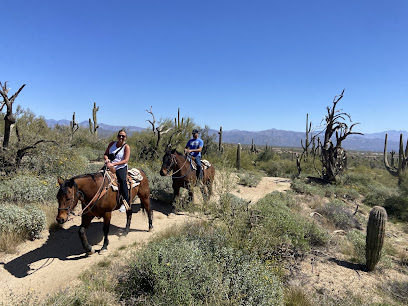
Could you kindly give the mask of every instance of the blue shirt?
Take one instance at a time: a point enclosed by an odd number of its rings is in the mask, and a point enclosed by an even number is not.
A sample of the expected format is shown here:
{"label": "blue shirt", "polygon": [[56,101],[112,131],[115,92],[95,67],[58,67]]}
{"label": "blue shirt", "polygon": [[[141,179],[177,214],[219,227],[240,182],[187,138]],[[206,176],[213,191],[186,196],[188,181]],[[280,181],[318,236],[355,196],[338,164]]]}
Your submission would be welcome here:
{"label": "blue shirt", "polygon": [[[195,139],[190,139],[187,144],[186,147],[186,148],[193,149],[198,149],[199,147],[203,147],[203,140],[199,138]],[[195,157],[197,156],[201,156],[201,152],[191,152],[190,154]]]}

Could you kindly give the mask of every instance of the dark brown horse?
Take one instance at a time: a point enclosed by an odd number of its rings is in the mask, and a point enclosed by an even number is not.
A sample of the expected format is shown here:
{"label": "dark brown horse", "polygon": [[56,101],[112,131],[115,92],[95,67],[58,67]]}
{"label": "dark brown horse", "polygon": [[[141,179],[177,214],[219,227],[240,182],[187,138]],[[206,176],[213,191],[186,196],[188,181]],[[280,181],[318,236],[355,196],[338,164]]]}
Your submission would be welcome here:
{"label": "dark brown horse", "polygon": [[[94,254],[94,250],[88,242],[86,235],[86,230],[94,217],[103,218],[104,222],[103,230],[104,234],[104,240],[101,252],[106,250],[109,243],[108,236],[112,211],[118,208],[117,201],[117,191],[113,191],[106,172],[96,172],[98,173],[80,175],[64,181],[57,179],[60,186],[57,196],[59,206],[56,221],[61,224],[65,223],[68,219],[69,214],[72,213],[80,199],[83,209],[81,213],[82,221],[79,230],[79,235],[83,246],[88,255]],[[149,183],[146,175],[140,170],[143,177],[139,185],[131,189],[130,200],[130,205],[137,194],[141,201],[142,209],[146,210],[148,215],[149,231],[153,228],[152,221],[152,213],[150,207],[150,196]],[[129,232],[132,214],[132,210],[127,210],[127,219],[125,235]]]}
{"label": "dark brown horse", "polygon": [[[173,182],[172,185],[174,192],[174,199],[178,196],[181,188],[187,188],[189,193],[189,198],[191,201],[193,194],[192,187],[195,186],[197,181],[196,172],[192,167],[191,162],[187,157],[178,152],[174,149],[172,150],[167,148],[164,156],[163,157],[163,161],[160,173],[161,176],[168,176],[173,170],[172,177]],[[205,170],[203,165],[203,183],[201,186],[201,190],[204,196],[210,196],[212,193],[213,183],[215,174],[215,170],[213,165],[206,169]]]}

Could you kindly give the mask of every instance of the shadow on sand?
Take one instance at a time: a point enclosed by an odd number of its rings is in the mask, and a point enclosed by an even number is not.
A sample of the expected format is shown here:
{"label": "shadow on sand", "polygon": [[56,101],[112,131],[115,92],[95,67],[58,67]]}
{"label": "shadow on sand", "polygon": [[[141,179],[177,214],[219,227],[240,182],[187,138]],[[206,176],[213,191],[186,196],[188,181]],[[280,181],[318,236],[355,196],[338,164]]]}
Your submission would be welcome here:
{"label": "shadow on sand", "polygon": [[329,261],[333,262],[340,266],[350,269],[358,271],[366,271],[366,266],[362,264],[357,264],[346,261],[340,260],[334,258],[330,258]]}
{"label": "shadow on sand", "polygon": [[[23,278],[51,264],[55,258],[64,261],[79,260],[86,257],[78,235],[79,225],[74,225],[66,229],[62,229],[55,231],[50,231],[47,241],[40,247],[16,258],[5,264],[1,263],[8,272],[18,278]],[[92,222],[86,232],[89,243],[94,246],[102,242],[103,238],[103,218]],[[162,204],[151,200],[151,205],[152,211],[157,211],[167,215],[173,212],[173,206]],[[124,236],[124,228],[115,226],[111,224],[109,234],[111,236],[115,235],[119,237]],[[137,214],[141,209],[141,204],[132,204],[132,212]],[[148,231],[148,221],[146,216],[146,230],[134,229],[130,228],[130,232]],[[42,262],[41,267],[32,268],[31,265],[38,262]],[[154,226],[154,218],[153,223]]]}

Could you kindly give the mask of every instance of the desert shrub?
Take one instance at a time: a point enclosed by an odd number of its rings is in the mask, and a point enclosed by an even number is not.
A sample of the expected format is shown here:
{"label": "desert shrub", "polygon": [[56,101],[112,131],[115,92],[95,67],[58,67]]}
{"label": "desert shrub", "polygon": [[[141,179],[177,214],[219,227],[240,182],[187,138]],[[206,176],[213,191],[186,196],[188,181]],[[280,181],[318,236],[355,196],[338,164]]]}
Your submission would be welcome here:
{"label": "desert shrub", "polygon": [[131,304],[174,305],[207,305],[224,304],[257,305],[281,305],[283,300],[283,292],[281,283],[278,277],[274,274],[273,270],[251,257],[224,245],[222,235],[218,234],[209,233],[198,235],[193,234],[166,238],[149,244],[130,266],[129,272],[123,276],[117,290],[122,297],[124,303]]}
{"label": "desert shrub", "polygon": [[282,160],[277,159],[273,159],[266,162],[261,162],[259,165],[260,169],[264,171],[268,176],[275,177],[291,177],[297,173],[296,163],[286,159]]}
{"label": "desert shrub", "polygon": [[293,179],[291,183],[291,189],[297,193],[311,195],[316,195],[321,197],[325,197],[325,192],[322,187],[322,185],[317,184],[313,182],[308,182],[302,179]]}
{"label": "desert shrub", "polygon": [[339,200],[333,200],[328,203],[324,204],[318,211],[334,224],[336,228],[344,230],[348,230],[355,227],[359,228],[361,227],[357,220],[355,219],[353,215],[348,209],[346,205],[343,201]]}
{"label": "desert shrub", "polygon": [[262,162],[266,162],[270,160],[278,160],[279,158],[279,156],[272,150],[268,149],[260,152],[257,156],[255,160],[257,163]]}
{"label": "desert shrub", "polygon": [[381,289],[385,292],[389,294],[397,301],[402,304],[407,305],[408,303],[408,281],[404,280],[392,280],[381,284]]}
{"label": "desert shrub", "polygon": [[40,209],[34,206],[30,206],[20,207],[16,205],[8,204],[2,204],[0,207],[0,232],[13,232],[18,234],[25,239],[33,240],[40,237],[41,231],[45,229],[46,223],[46,218],[44,212]]}
{"label": "desert shrub", "polygon": [[258,225],[253,227],[251,231],[252,241],[252,247],[257,249],[258,253],[268,257],[279,252],[280,250],[288,248],[298,252],[309,250],[311,245],[316,246],[322,246],[326,244],[328,240],[328,234],[321,228],[298,214],[294,214],[289,207],[294,200],[292,196],[284,193],[276,192],[272,192],[260,200],[254,205],[253,209],[259,211]]}
{"label": "desert shrub", "polygon": [[389,197],[385,200],[382,206],[386,209],[387,213],[389,216],[397,219],[403,221],[407,221],[408,219],[408,198],[404,195],[397,195]]}
{"label": "desert shrub", "polygon": [[76,149],[77,154],[84,157],[89,161],[94,161],[103,160],[103,157],[105,150],[92,148],[93,147],[80,147]]}
{"label": "desert shrub", "polygon": [[171,204],[173,200],[173,194],[172,181],[171,177],[161,177],[158,171],[153,171],[149,168],[143,168],[143,170],[148,177],[150,190],[150,195],[152,199],[166,203]]}
{"label": "desert shrub", "polygon": [[389,198],[396,195],[396,190],[385,186],[381,184],[374,184],[373,182],[373,186],[366,189],[365,196],[362,202],[367,205],[372,207],[375,206],[383,206],[384,202]]}
{"label": "desert shrub", "polygon": [[354,229],[352,229],[347,233],[347,237],[352,244],[353,246],[352,256],[350,260],[356,263],[361,264],[365,264],[365,260],[366,260],[365,256],[366,238],[364,233],[358,230]]}
{"label": "desert shrub", "polygon": [[43,202],[54,199],[57,191],[55,183],[56,183],[56,177],[53,182],[51,179],[41,178],[28,173],[26,174],[21,173],[12,177],[8,177],[0,181],[0,202],[25,203],[32,203]]}
{"label": "desert shrub", "polygon": [[259,183],[261,181],[262,177],[259,173],[251,171],[252,172],[247,171],[243,171],[237,174],[239,179],[238,184],[245,186],[252,187],[256,187]]}

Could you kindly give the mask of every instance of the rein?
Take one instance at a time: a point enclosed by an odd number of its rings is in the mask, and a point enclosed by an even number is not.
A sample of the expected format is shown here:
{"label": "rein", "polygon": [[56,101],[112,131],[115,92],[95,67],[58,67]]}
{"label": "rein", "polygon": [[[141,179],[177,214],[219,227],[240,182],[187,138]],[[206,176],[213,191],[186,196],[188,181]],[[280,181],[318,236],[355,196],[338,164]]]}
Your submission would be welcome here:
{"label": "rein", "polygon": [[[82,210],[79,214],[72,212],[72,204],[70,207],[66,208],[58,208],[58,210],[67,210],[69,214],[70,213],[75,216],[81,216],[87,213],[92,210],[98,200],[105,195],[109,188],[109,183],[107,187],[103,188],[104,182],[105,184],[105,179],[107,175],[107,169],[105,165],[104,170],[103,180],[98,190],[94,196],[91,200]],[[80,193],[83,195],[82,191],[81,191],[77,189],[76,194],[77,197]],[[71,218],[66,221],[69,221],[73,219],[73,217],[72,216]],[[74,197],[72,201],[74,201]],[[91,208],[90,206],[93,204]],[[89,208],[87,212],[86,210]]]}
{"label": "rein", "polygon": [[[174,174],[178,172],[184,167],[187,162],[187,158],[186,156],[184,164],[180,167],[177,171],[173,172],[172,177],[174,179],[183,178],[187,176],[192,170],[192,160],[190,157],[190,167],[189,171],[185,175],[177,177],[174,176]],[[172,155],[172,162],[168,169],[170,169],[173,164],[173,159],[175,162],[176,165],[177,163],[176,159],[173,153]]]}

